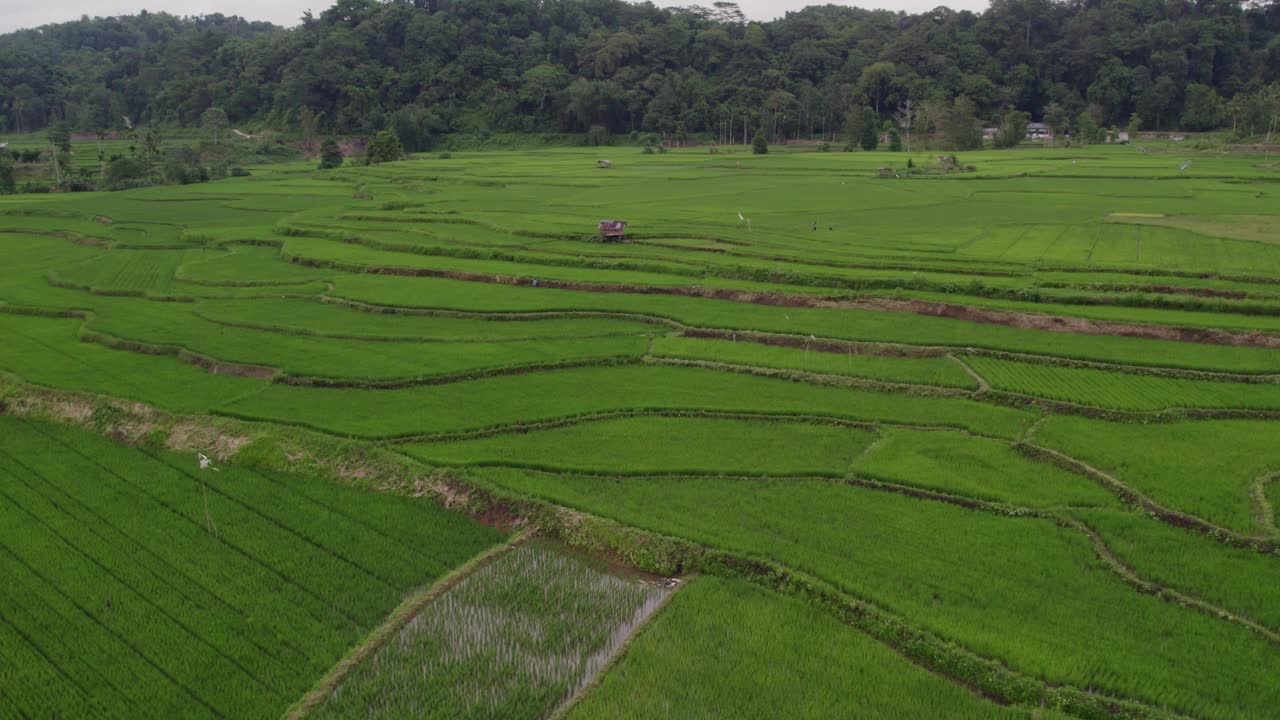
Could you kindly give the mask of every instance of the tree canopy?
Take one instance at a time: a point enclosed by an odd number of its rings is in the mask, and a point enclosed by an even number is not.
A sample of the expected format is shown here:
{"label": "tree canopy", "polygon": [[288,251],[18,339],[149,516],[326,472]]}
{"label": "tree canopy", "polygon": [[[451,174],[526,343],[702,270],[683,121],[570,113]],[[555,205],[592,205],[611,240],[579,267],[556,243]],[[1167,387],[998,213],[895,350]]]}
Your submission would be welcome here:
{"label": "tree canopy", "polygon": [[852,110],[866,106],[886,118],[910,98],[920,110],[915,131],[941,130],[956,98],[963,96],[979,121],[995,122],[1013,108],[1053,124],[1085,113],[1100,126],[1122,126],[1137,112],[1147,128],[1202,129],[1257,119],[1243,108],[1280,82],[1280,0],[1066,0],[995,0],[984,13],[939,8],[918,14],[825,5],[806,8],[769,23],[747,22],[733,3],[673,8],[612,0],[341,0],[315,17],[309,13],[292,30],[220,15],[184,19],[161,13],[74,21],[0,36],[0,130],[35,131],[62,120],[81,132],[139,123],[198,126],[211,108],[221,109],[230,124],[367,135],[393,128],[409,151],[425,149],[431,133],[583,131],[598,125],[608,132],[713,133],[726,140],[761,126],[772,139],[835,132]]}

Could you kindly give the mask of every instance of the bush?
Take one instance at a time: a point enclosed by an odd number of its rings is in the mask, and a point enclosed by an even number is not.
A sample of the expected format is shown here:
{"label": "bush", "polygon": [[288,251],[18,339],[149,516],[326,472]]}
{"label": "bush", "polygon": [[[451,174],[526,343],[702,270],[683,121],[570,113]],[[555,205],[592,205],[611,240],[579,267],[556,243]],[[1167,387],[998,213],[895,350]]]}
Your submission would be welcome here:
{"label": "bush", "polygon": [[1028,114],[1021,111],[1011,110],[1003,116],[1000,128],[994,139],[994,147],[1006,149],[1016,148],[1025,138],[1028,124],[1030,119]]}
{"label": "bush", "polygon": [[753,138],[752,145],[752,150],[753,154],[767,154],[769,150],[767,141],[762,130],[757,130]]}
{"label": "bush", "polygon": [[343,164],[343,157],[341,149],[336,141],[332,138],[326,138],[321,145],[320,150],[320,159],[319,170],[326,170],[338,168]]}
{"label": "bush", "polygon": [[132,158],[123,157],[112,160],[106,167],[104,177],[106,188],[112,190],[120,190],[139,186],[146,183],[147,177],[147,171],[142,162]]}
{"label": "bush", "polygon": [[642,150],[642,154],[650,155],[656,153],[655,147],[651,145],[645,145]]}
{"label": "bush", "polygon": [[202,164],[198,153],[190,147],[181,146],[179,147],[171,148],[165,158],[163,169],[164,176],[168,182],[179,184],[191,184],[209,181],[209,173],[207,168]]}
{"label": "bush", "polygon": [[822,142],[818,147],[819,152],[830,152],[831,148],[830,144],[827,142]]}
{"label": "bush", "polygon": [[365,156],[365,164],[376,164],[401,160],[404,155],[404,151],[399,138],[394,131],[385,130],[377,133],[373,142],[368,146]]}
{"label": "bush", "polygon": [[13,162],[9,157],[0,158],[0,194],[13,194],[16,190],[16,186],[13,167]]}
{"label": "bush", "polygon": [[247,177],[251,175],[250,171],[240,166],[232,166],[229,170],[230,177]]}
{"label": "bush", "polygon": [[442,152],[437,155],[438,159],[443,160],[451,159],[452,156],[450,152]]}

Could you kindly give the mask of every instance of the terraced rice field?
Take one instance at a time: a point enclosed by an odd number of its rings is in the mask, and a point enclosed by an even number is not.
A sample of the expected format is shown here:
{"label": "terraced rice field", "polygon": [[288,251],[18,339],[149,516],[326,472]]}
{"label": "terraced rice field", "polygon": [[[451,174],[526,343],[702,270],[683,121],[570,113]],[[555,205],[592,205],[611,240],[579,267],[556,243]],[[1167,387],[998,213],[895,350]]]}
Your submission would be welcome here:
{"label": "terraced rice field", "polygon": [[[972,153],[977,174],[887,181],[875,169],[901,155],[802,152],[643,155],[616,147],[611,170],[595,168],[596,150],[464,154],[324,172],[283,164],[208,185],[7,200],[0,206],[0,528],[0,717],[793,717],[1269,720],[1280,706],[1280,517],[1280,250],[1266,228],[1280,224],[1280,175],[1256,157],[1203,155],[1184,173],[1180,158],[1109,147]],[[594,226],[606,216],[630,221],[628,243],[598,243]]]}

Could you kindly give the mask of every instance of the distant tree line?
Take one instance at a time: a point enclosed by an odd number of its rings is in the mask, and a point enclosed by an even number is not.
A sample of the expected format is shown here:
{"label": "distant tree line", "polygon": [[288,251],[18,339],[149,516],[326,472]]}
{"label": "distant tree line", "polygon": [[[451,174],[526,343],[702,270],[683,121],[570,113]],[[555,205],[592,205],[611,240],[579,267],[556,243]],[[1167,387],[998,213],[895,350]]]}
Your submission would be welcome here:
{"label": "distant tree line", "polygon": [[219,15],[182,19],[164,13],[83,20],[0,36],[0,130],[34,131],[62,121],[78,133],[145,124],[213,127],[214,137],[244,125],[300,133],[318,142],[325,135],[394,132],[407,152],[427,150],[438,133],[565,132],[658,134],[666,143],[696,134],[722,142],[750,142],[758,129],[769,143],[794,137],[846,139],[852,122],[861,146],[889,121],[904,134],[939,133],[968,148],[982,126],[1037,121],[1078,134],[1104,127],[1198,130],[1233,128],[1242,136],[1274,132],[1280,97],[1280,0],[995,0],[984,13],[938,9],[916,14],[825,5],[810,7],[769,23],[748,22],[733,2],[668,9],[616,0],[343,0],[291,30]]}

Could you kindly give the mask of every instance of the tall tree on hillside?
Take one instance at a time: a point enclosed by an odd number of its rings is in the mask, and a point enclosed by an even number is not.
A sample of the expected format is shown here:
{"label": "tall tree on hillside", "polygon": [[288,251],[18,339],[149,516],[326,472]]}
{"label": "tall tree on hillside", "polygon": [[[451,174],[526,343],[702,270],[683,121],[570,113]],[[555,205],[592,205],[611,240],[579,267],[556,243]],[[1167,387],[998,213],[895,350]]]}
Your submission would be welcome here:
{"label": "tall tree on hillside", "polygon": [[845,149],[851,151],[861,146],[867,120],[861,107],[856,107],[848,112],[844,126],[846,141]]}
{"label": "tall tree on hillside", "polygon": [[900,103],[898,109],[894,114],[894,119],[897,125],[902,130],[902,136],[905,140],[906,152],[910,153],[912,125],[918,113],[918,107],[914,106],[911,98],[909,96],[904,102]]}
{"label": "tall tree on hillside", "polygon": [[879,143],[879,128],[878,117],[875,111],[869,107],[864,107],[862,110],[863,119],[861,124],[862,132],[859,142],[861,148],[866,151],[874,151],[877,147]]}
{"label": "tall tree on hillside", "polygon": [[1050,102],[1045,108],[1043,118],[1043,123],[1049,127],[1051,135],[1051,143],[1056,142],[1057,137],[1061,135],[1067,131],[1070,125],[1070,116],[1064,107],[1056,102]]}
{"label": "tall tree on hillside", "polygon": [[979,149],[982,145],[982,129],[978,121],[975,103],[966,96],[961,95],[954,100],[947,114],[945,125],[945,134],[947,142],[951,149],[958,151]]}
{"label": "tall tree on hillside", "polygon": [[202,113],[200,120],[202,128],[210,134],[215,145],[219,144],[221,132],[228,127],[229,121],[226,113],[221,108],[215,107],[210,107]]}
{"label": "tall tree on hillside", "polygon": [[1181,124],[1184,129],[1203,131],[1216,129],[1220,126],[1226,113],[1223,101],[1216,91],[1210,86],[1197,83],[1193,83],[1187,86],[1184,110],[1181,119]]}
{"label": "tall tree on hillside", "polygon": [[1001,120],[1001,125],[996,135],[994,145],[999,148],[1016,148],[1026,137],[1028,124],[1030,120],[1029,115],[1025,112],[1011,109],[1005,113]]}
{"label": "tall tree on hillside", "polygon": [[869,99],[877,116],[881,114],[881,106],[884,101],[894,86],[897,69],[893,63],[883,61],[872,64],[863,69],[859,77],[859,86]]}
{"label": "tall tree on hillside", "polygon": [[50,150],[51,173],[56,184],[61,185],[66,180],[70,167],[70,155],[72,147],[72,137],[69,124],[65,121],[60,121],[50,126],[47,133]]}

